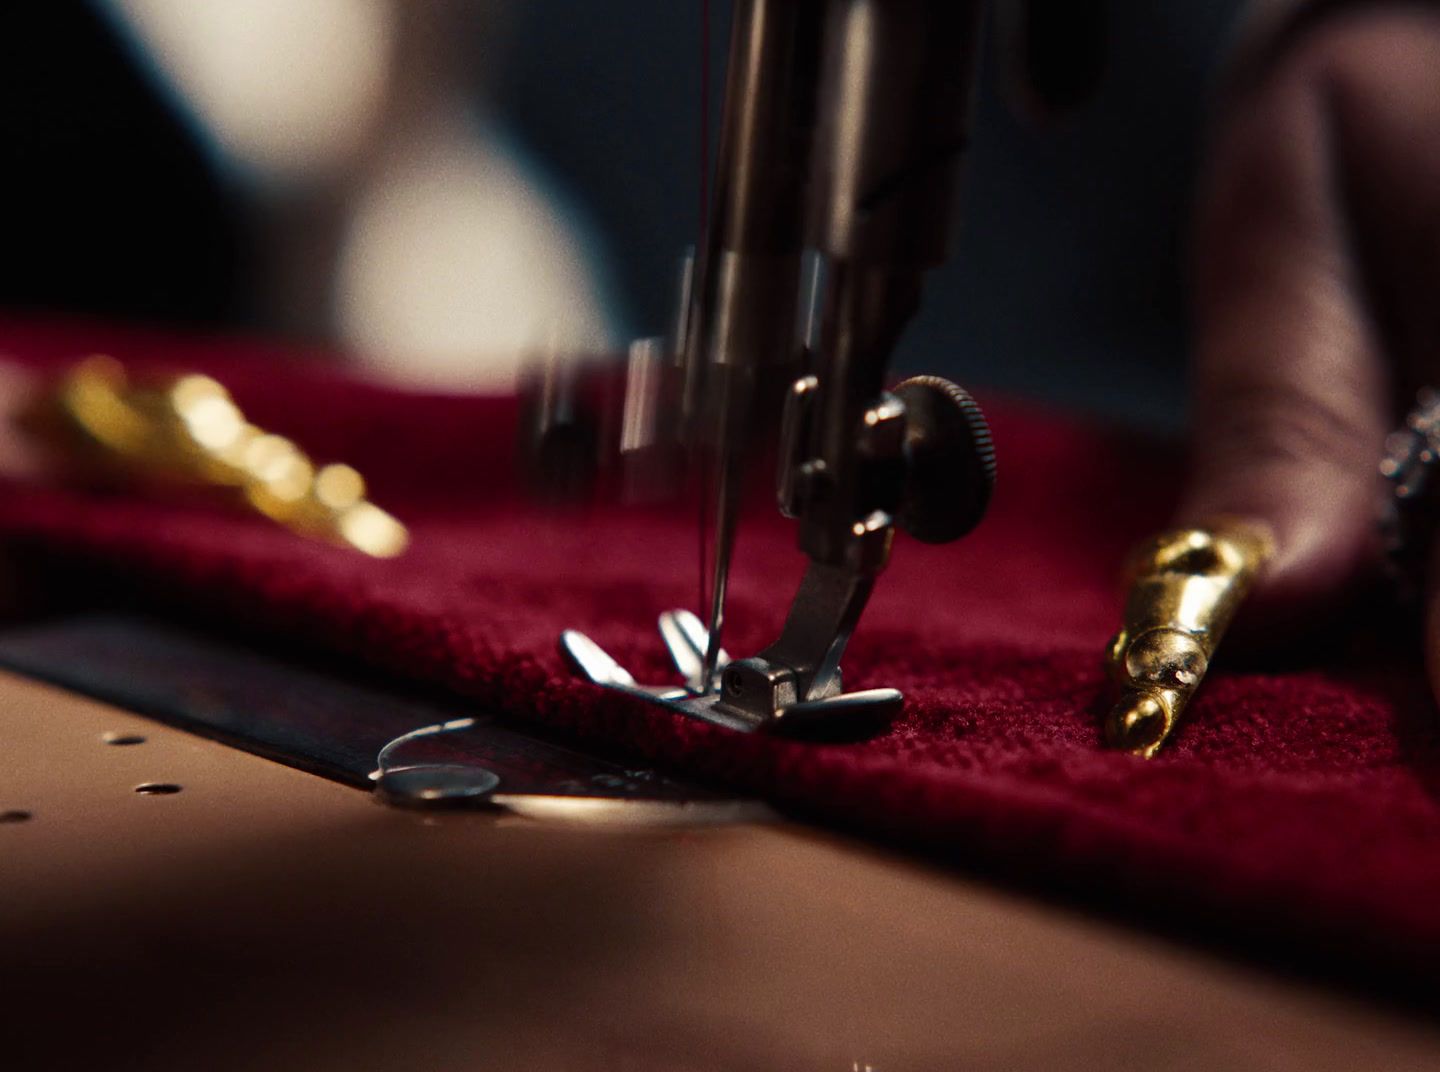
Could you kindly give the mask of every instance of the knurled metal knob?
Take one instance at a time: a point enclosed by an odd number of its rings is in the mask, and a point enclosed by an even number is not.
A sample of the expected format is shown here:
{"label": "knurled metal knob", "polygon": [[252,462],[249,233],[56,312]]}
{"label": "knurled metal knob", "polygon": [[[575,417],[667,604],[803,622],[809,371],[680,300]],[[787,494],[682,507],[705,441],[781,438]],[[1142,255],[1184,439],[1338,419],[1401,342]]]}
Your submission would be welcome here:
{"label": "knurled metal knob", "polygon": [[970,394],[958,385],[937,376],[923,375],[904,380],[891,391],[906,407],[905,454],[908,463],[905,490],[897,520],[901,528],[915,538],[928,543],[945,543],[961,538],[977,526],[988,508],[996,477],[996,458],[991,434],[984,415]]}

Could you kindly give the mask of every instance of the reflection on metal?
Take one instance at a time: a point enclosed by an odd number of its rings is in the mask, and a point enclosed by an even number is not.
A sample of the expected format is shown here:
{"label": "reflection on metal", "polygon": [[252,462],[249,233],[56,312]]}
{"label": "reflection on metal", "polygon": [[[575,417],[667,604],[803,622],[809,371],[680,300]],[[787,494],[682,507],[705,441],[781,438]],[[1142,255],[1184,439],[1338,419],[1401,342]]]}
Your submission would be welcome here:
{"label": "reflection on metal", "polygon": [[570,629],[561,635],[560,649],[573,669],[595,684],[620,691],[728,729],[745,732],[761,730],[781,736],[832,739],[850,739],[865,736],[882,727],[901,707],[903,696],[895,689],[876,689],[853,693],[840,692],[838,665],[831,665],[823,695],[803,694],[794,672],[760,657],[735,661],[720,647],[715,655],[719,673],[707,687],[703,653],[710,647],[704,625],[688,610],[673,610],[660,617],[660,631],[676,667],[686,682],[680,686],[644,686],[585,634]]}
{"label": "reflection on metal", "polygon": [[[683,449],[714,524],[709,562],[701,532],[701,602],[709,604],[698,678],[687,660],[682,689],[638,687],[579,632],[566,633],[561,646],[585,676],[717,724],[799,735],[850,736],[865,715],[872,729],[900,703],[894,689],[843,696],[840,680],[843,655],[899,529],[927,542],[947,542],[967,533],[986,511],[994,478],[994,454],[985,420],[966,392],[936,377],[918,377],[886,391],[894,349],[920,304],[925,274],[945,261],[957,178],[968,137],[983,5],[977,0],[823,0],[736,0],[712,202],[673,364],[648,344],[631,353],[623,427],[626,444],[667,440]],[[719,666],[744,485],[779,430],[778,494],[781,512],[797,521],[798,545],[810,562],[779,639],[756,654]],[[670,370],[679,389],[659,390],[656,369]]]}
{"label": "reflection on metal", "polygon": [[76,365],[61,381],[48,407],[60,420],[31,422],[75,455],[102,461],[122,476],[232,489],[250,508],[300,534],[345,546],[374,557],[393,557],[404,551],[409,538],[403,524],[367,499],[364,479],[354,468],[341,464],[316,465],[294,442],[251,425],[222,385],[207,376],[187,374],[146,383],[132,383],[122,365],[107,357],[92,357]]}
{"label": "reflection on metal", "polygon": [[387,802],[401,806],[447,806],[487,799],[500,783],[499,777],[483,767],[454,764],[421,764],[382,772],[376,787],[377,794]]}
{"label": "reflection on metal", "polygon": [[619,450],[624,454],[655,448],[663,442],[659,424],[664,411],[661,395],[664,385],[664,378],[671,356],[664,338],[646,338],[632,341],[627,360],[626,384],[621,421]]}
{"label": "reflection on metal", "polygon": [[464,718],[422,727],[402,735],[381,749],[370,777],[381,800],[404,807],[447,808],[490,805],[535,818],[669,825],[755,820],[768,817],[768,810],[756,802],[729,799],[682,785],[643,769],[629,769],[550,747],[545,753],[531,746],[522,753],[497,746],[496,728],[481,719]]}
{"label": "reflection on metal", "polygon": [[1106,718],[1105,729],[1109,744],[1147,758],[1153,757],[1174,731],[1185,708],[1202,680],[1226,629],[1274,547],[1267,530],[1257,524],[1227,519],[1205,529],[1186,529],[1163,533],[1138,548],[1128,565],[1128,597],[1122,630],[1111,640],[1107,660],[1109,672],[1120,688],[1120,697]]}
{"label": "reflection on metal", "polygon": [[407,744],[438,734],[472,728],[477,722],[472,718],[463,718],[414,730],[386,744],[377,755],[376,769],[370,776],[376,782],[375,791],[383,801],[401,806],[419,807],[452,806],[486,800],[502,780],[494,772],[477,764],[426,761],[423,756],[405,755]]}
{"label": "reflection on metal", "polygon": [[627,827],[690,826],[773,821],[777,816],[766,806],[756,801],[718,799],[677,802],[649,799],[596,796],[574,796],[495,793],[491,800],[517,815],[534,820]]}
{"label": "reflection on metal", "polygon": [[758,802],[732,799],[637,767],[586,754],[488,717],[450,718],[455,703],[412,697],[355,681],[352,670],[342,677],[142,619],[119,616],[89,616],[0,631],[0,665],[72,689],[241,749],[360,789],[375,790],[383,767],[395,775],[380,787],[382,799],[422,806],[497,806],[522,815],[632,822],[659,820],[670,825],[763,819],[771,814]]}

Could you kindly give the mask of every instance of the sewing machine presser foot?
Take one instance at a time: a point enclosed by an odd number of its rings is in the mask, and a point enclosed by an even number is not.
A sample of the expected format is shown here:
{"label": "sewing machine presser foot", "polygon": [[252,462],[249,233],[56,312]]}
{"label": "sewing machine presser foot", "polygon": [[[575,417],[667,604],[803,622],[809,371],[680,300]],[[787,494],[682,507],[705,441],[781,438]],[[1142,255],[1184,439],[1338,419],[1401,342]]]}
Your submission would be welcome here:
{"label": "sewing machine presser foot", "polygon": [[[897,689],[883,688],[849,693],[839,692],[838,670],[821,696],[801,698],[786,683],[790,676],[784,668],[767,663],[762,657],[733,661],[722,649],[712,681],[705,682],[704,660],[709,631],[694,613],[681,609],[660,614],[659,631],[683,684],[668,686],[643,685],[587,635],[575,630],[564,631],[559,642],[562,654],[575,671],[593,683],[632,695],[688,716],[740,732],[763,732],[785,737],[839,740],[867,737],[886,725],[902,706],[903,696]],[[775,685],[758,705],[753,689],[756,683]]]}

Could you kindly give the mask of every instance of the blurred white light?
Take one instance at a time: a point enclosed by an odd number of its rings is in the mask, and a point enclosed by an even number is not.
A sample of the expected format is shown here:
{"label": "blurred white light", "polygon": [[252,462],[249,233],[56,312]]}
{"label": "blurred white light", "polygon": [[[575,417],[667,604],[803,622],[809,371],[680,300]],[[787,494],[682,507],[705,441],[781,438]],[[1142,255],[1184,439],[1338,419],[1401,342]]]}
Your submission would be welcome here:
{"label": "blurred white light", "polygon": [[513,386],[522,363],[546,352],[599,352],[614,345],[589,267],[577,241],[555,208],[531,185],[513,161],[482,141],[450,135],[410,143],[356,203],[337,271],[334,318],[342,338],[372,368],[392,377],[440,386],[503,391]]}
{"label": "blurred white light", "polygon": [[346,164],[364,143],[383,106],[395,31],[392,0],[111,0],[228,155],[270,177],[289,180],[329,172]]}

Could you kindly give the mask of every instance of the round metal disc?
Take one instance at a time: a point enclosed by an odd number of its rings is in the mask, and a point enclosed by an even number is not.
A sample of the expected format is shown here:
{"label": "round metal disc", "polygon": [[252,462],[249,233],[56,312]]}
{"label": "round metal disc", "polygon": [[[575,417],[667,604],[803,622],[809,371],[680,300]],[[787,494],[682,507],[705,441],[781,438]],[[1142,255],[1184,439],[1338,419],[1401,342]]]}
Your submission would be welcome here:
{"label": "round metal disc", "polygon": [[392,804],[420,807],[451,807],[481,801],[500,785],[500,778],[493,772],[478,766],[439,764],[426,764],[385,770],[378,779],[377,792]]}

